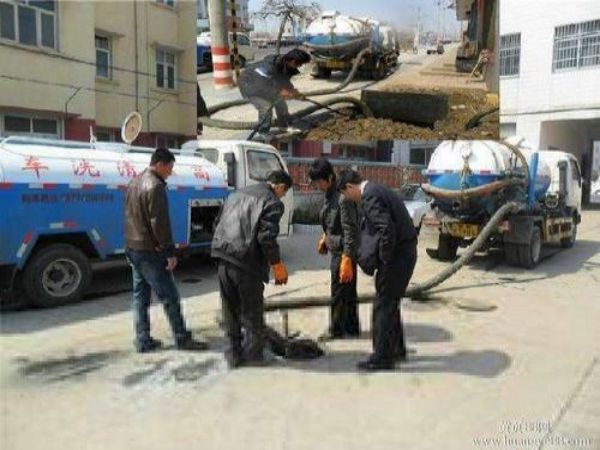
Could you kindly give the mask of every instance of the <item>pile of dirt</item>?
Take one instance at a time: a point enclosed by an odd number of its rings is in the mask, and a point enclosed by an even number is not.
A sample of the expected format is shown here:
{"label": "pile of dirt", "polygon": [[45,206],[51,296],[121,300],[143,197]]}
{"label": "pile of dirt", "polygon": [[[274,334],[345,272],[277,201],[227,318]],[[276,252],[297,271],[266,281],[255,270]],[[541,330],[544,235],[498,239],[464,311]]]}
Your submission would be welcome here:
{"label": "pile of dirt", "polygon": [[[351,120],[343,117],[337,117],[320,124],[309,132],[306,137],[307,140],[390,140],[395,139],[418,140],[471,139],[499,139],[499,112],[485,116],[476,127],[466,130],[466,124],[475,116],[480,113],[491,110],[495,105],[489,102],[485,92],[481,90],[469,89],[442,90],[433,89],[441,95],[446,96],[448,104],[448,113],[445,118],[436,122],[432,128],[414,125],[403,122],[396,122],[389,119],[364,118]],[[406,93],[406,88],[401,90]],[[389,90],[390,94],[395,91]]]}

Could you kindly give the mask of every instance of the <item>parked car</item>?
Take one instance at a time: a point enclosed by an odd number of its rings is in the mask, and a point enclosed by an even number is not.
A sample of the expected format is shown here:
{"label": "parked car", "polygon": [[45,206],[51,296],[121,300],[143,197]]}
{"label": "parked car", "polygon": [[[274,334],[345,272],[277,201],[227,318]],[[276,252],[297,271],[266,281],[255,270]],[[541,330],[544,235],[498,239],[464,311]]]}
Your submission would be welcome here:
{"label": "parked car", "polygon": [[430,208],[431,199],[423,190],[419,184],[405,184],[400,189],[399,194],[403,201],[413,221],[417,234],[420,232],[423,218]]}
{"label": "parked car", "polygon": [[[197,37],[197,61],[198,69],[205,68],[212,69],[212,62],[211,45],[212,41],[211,36],[211,32],[202,32]],[[251,61],[255,59],[256,48],[252,44],[249,37],[246,33],[237,32],[238,55],[240,67],[244,67],[248,61]],[[233,42],[233,33],[229,32],[229,46],[232,50]]]}

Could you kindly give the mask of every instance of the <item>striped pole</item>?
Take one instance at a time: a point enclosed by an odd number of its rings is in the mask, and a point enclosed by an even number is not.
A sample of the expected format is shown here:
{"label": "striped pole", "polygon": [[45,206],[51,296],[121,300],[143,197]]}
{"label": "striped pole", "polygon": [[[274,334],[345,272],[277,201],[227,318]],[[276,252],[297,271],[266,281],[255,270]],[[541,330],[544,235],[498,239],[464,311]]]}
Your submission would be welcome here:
{"label": "striped pole", "polygon": [[232,34],[232,47],[233,63],[233,67],[235,74],[235,81],[239,80],[240,69],[237,34],[238,23],[236,7],[236,0],[231,0],[230,4],[231,12]]}
{"label": "striped pole", "polygon": [[226,24],[225,2],[221,0],[208,0],[209,14],[209,19],[211,35],[211,48],[213,68],[213,77],[215,88],[218,89],[231,88],[233,85],[233,79],[228,41],[228,32]]}

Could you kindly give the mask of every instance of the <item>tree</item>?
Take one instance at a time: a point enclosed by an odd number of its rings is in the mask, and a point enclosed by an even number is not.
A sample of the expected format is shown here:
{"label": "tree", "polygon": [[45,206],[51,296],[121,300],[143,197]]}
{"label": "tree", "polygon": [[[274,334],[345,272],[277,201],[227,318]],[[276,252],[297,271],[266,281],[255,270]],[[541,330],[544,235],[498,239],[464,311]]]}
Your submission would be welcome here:
{"label": "tree", "polygon": [[276,53],[280,54],[281,40],[287,24],[289,22],[293,25],[300,21],[311,21],[320,13],[321,9],[319,3],[314,1],[308,4],[302,0],[264,0],[261,9],[253,14],[260,19],[266,19],[270,17],[274,17],[279,19],[279,29],[276,42]]}

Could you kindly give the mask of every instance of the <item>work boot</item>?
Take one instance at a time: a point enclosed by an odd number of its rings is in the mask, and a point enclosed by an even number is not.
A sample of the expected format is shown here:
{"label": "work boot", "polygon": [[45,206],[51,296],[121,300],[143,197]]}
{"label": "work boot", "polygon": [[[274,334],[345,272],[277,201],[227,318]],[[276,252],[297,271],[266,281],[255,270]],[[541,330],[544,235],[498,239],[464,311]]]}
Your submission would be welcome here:
{"label": "work boot", "polygon": [[177,350],[192,351],[203,351],[209,348],[208,342],[196,340],[189,336],[176,342],[176,346]]}
{"label": "work boot", "polygon": [[379,371],[392,371],[395,369],[395,365],[393,361],[381,360],[375,359],[371,357],[368,360],[362,361],[357,364],[358,371],[374,372]]}
{"label": "work boot", "polygon": [[141,341],[134,341],[135,348],[138,353],[147,353],[155,351],[161,348],[163,344],[160,340],[155,339],[150,336],[147,340]]}
{"label": "work boot", "polygon": [[297,134],[303,132],[301,131],[304,131],[299,128],[291,126],[288,126],[285,130],[286,133],[291,134]]}

